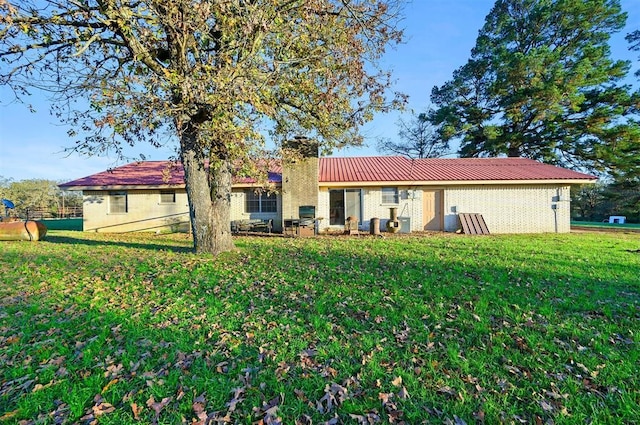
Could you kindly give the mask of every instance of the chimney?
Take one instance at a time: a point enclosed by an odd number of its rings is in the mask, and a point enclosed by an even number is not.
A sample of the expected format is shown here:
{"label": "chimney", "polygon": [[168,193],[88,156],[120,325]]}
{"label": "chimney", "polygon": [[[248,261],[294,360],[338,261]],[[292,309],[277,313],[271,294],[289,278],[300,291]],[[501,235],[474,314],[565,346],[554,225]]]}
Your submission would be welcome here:
{"label": "chimney", "polygon": [[319,143],[304,137],[297,137],[283,144],[282,175],[282,219],[299,218],[299,206],[314,206],[316,211],[318,210],[318,197],[319,191],[318,184],[319,162]]}

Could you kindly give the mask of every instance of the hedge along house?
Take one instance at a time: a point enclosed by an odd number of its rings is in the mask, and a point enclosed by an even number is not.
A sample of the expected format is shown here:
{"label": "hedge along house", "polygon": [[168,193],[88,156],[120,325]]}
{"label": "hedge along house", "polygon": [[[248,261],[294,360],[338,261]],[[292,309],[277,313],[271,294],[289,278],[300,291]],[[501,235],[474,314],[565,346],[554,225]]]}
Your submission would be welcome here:
{"label": "hedge along house", "polygon": [[[246,178],[234,180],[231,204],[231,220],[273,219],[275,231],[281,231],[284,220],[299,218],[300,207],[314,207],[319,232],[344,230],[346,217],[356,217],[362,230],[367,230],[371,218],[380,218],[382,230],[392,208],[397,208],[403,231],[456,231],[460,226],[458,213],[481,213],[491,233],[523,233],[568,232],[570,228],[570,185],[596,182],[596,177],[522,158],[412,159],[395,156],[336,158],[319,158],[313,152],[296,160],[271,165],[268,182],[275,187],[275,193],[261,191],[255,181]],[[189,225],[187,199],[181,165],[163,161],[150,161],[130,164],[63,184],[62,188],[84,191],[84,231],[103,232],[154,231],[186,231]]]}

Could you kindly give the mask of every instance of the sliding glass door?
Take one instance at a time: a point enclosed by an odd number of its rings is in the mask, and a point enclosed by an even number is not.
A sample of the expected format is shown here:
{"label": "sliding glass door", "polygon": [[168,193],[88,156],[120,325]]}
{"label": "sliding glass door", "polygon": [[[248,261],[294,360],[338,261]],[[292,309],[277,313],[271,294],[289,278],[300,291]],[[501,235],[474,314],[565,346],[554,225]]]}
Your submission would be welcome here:
{"label": "sliding glass door", "polygon": [[330,225],[340,225],[344,226],[346,218],[353,216],[357,218],[360,224],[362,221],[362,189],[335,189],[329,191],[330,205]]}

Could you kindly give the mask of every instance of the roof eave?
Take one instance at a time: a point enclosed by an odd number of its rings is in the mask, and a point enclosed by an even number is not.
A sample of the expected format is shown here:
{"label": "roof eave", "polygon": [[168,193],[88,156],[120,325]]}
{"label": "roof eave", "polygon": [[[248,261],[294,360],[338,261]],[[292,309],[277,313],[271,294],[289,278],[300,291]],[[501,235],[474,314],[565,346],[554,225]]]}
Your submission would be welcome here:
{"label": "roof eave", "polygon": [[[89,186],[77,185],[79,186],[71,185],[59,185],[60,189],[83,191],[103,191],[126,190],[140,190],[161,189],[159,190],[168,189],[184,189],[186,184],[175,184],[171,185],[111,185]],[[262,185],[255,183],[234,183],[231,188],[251,188],[262,187]],[[281,186],[281,182],[269,182],[277,187]]]}
{"label": "roof eave", "polygon": [[60,188],[69,190],[96,191],[130,190],[137,190],[160,189],[176,189],[185,188],[185,184],[169,184],[165,185],[101,185],[97,186],[73,185],[59,185]]}
{"label": "roof eave", "polygon": [[345,182],[319,182],[319,186],[324,187],[368,187],[391,186],[416,186],[471,185],[529,185],[533,184],[537,185],[544,184],[584,184],[595,183],[598,179],[588,179],[538,179],[516,180],[444,180],[422,181],[367,181],[361,182],[357,181]]}

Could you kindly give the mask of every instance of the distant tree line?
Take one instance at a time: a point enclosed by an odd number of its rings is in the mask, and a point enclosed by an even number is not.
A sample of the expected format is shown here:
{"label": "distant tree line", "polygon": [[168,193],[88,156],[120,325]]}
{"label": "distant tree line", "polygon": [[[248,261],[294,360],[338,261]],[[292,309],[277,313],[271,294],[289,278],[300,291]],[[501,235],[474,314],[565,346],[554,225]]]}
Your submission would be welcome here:
{"label": "distant tree line", "polygon": [[582,221],[600,222],[608,219],[608,217],[613,215],[620,216],[625,216],[628,222],[635,223],[640,223],[640,187],[637,183],[629,182],[624,183],[615,181],[608,184],[601,183],[585,185],[573,188],[571,192],[572,219]]}
{"label": "distant tree line", "polygon": [[[46,215],[56,218],[68,215],[69,210],[82,207],[82,196],[80,192],[74,191],[63,191],[59,189],[58,182],[44,179],[31,179],[16,181],[0,176],[0,197],[9,200],[15,205],[15,209],[11,213],[23,218],[32,217],[34,213],[38,212],[39,214],[46,213]],[[0,205],[0,212],[3,217],[6,213],[4,205]]]}

